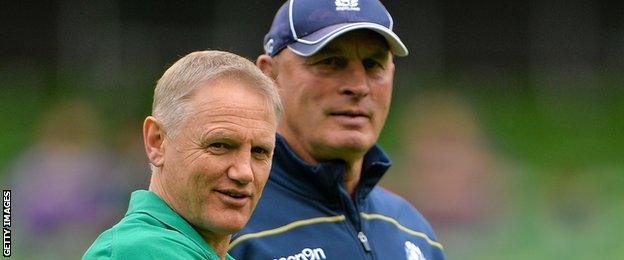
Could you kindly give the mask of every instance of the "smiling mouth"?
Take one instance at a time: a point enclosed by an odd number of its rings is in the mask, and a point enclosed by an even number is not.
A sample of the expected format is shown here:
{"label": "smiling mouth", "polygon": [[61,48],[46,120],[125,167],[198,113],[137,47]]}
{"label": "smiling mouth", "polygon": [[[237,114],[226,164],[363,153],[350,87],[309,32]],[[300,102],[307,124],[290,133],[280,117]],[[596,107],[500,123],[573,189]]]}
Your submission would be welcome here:
{"label": "smiling mouth", "polygon": [[215,190],[219,193],[232,198],[237,199],[243,199],[251,197],[251,196],[252,195],[247,192],[232,190]]}

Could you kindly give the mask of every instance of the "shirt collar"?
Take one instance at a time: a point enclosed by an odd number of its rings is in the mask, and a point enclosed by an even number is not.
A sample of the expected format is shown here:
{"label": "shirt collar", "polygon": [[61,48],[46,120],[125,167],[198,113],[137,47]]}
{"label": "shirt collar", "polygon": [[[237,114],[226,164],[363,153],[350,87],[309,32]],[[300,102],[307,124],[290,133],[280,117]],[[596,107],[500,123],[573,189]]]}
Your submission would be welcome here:
{"label": "shirt collar", "polygon": [[[132,192],[128,210],[125,216],[127,216],[133,213],[143,213],[152,216],[169,227],[176,230],[184,235],[205,251],[207,259],[217,258],[217,255],[213,249],[206,243],[198,232],[184,219],[171,208],[154,192],[145,190],[137,190],[137,191]],[[233,259],[228,254],[225,259]]]}
{"label": "shirt collar", "polygon": [[[309,164],[303,160],[291,149],[286,140],[281,135],[277,134],[276,139],[276,146],[273,161],[273,167],[270,179],[279,183],[285,184],[286,187],[294,190],[308,197],[328,200],[337,201],[339,192],[338,187],[343,184],[342,180],[345,173],[345,162],[341,160],[334,160],[324,161],[314,165]],[[356,193],[360,199],[365,198],[379,181],[391,165],[391,161],[386,154],[376,143],[364,156],[360,180],[356,189]]]}

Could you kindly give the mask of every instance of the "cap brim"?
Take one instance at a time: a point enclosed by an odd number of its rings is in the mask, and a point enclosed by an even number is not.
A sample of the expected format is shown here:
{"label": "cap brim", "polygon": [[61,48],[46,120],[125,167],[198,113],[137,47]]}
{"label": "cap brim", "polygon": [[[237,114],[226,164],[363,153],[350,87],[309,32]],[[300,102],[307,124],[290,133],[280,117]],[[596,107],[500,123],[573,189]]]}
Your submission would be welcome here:
{"label": "cap brim", "polygon": [[410,53],[398,36],[391,30],[379,24],[366,22],[361,22],[359,23],[346,23],[338,24],[326,27],[299,39],[295,42],[289,45],[288,48],[295,53],[301,56],[311,56],[321,49],[334,39],[345,33],[359,29],[369,29],[378,33],[386,39],[392,53],[397,56],[402,57],[406,56]]}

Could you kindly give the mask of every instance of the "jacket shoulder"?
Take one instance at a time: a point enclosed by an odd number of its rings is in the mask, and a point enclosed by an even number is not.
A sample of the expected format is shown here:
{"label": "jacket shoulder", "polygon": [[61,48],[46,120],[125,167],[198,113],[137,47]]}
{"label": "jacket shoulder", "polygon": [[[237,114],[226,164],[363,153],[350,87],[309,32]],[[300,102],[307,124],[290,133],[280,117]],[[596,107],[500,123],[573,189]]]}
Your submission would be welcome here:
{"label": "jacket shoulder", "polygon": [[147,215],[141,214],[126,216],[122,221],[100,235],[84,255],[82,259],[194,259],[205,258],[202,254],[200,249],[188,238],[179,232],[168,228],[157,220]]}
{"label": "jacket shoulder", "polygon": [[363,218],[383,220],[393,222],[408,229],[426,234],[430,239],[435,240],[436,236],[430,224],[426,219],[412,204],[402,197],[382,187],[376,186],[369,196],[363,215]]}

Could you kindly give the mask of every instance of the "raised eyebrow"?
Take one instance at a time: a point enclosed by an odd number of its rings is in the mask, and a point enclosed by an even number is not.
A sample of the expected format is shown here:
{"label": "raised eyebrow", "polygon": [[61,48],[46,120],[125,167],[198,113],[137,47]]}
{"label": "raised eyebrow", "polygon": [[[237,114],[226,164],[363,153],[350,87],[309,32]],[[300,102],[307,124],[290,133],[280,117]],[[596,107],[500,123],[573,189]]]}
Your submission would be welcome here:
{"label": "raised eyebrow", "polygon": [[264,149],[270,152],[270,151],[274,149],[275,145],[275,143],[271,141],[267,140],[260,140],[255,144],[251,147],[259,147]]}
{"label": "raised eyebrow", "polygon": [[326,56],[331,55],[337,55],[341,53],[341,50],[338,48],[333,47],[329,46],[325,46],[323,49],[319,50],[316,54],[312,55],[312,57]]}
{"label": "raised eyebrow", "polygon": [[226,137],[209,137],[201,140],[200,144],[207,145],[211,145],[217,143],[225,144],[226,145],[231,148],[235,148],[239,146],[239,142],[232,138]]}
{"label": "raised eyebrow", "polygon": [[390,56],[387,50],[383,50],[385,51],[377,51],[370,55],[369,58],[375,59],[378,60],[388,60]]}
{"label": "raised eyebrow", "polygon": [[[341,56],[342,54],[341,50],[338,48],[333,48],[330,46],[326,46],[321,50],[311,57],[323,57],[335,55],[337,56]],[[390,56],[389,54],[390,50],[381,48],[377,50],[375,50],[369,55],[364,59],[386,60],[388,60]]]}
{"label": "raised eyebrow", "polygon": [[268,143],[259,143],[253,146],[252,147],[252,148],[257,147],[267,150],[269,152],[270,152],[274,149],[274,145],[272,145]]}
{"label": "raised eyebrow", "polygon": [[232,133],[228,131],[219,129],[215,129],[217,130],[211,130],[203,133],[201,137],[202,142],[203,141],[223,141],[232,144],[237,144],[236,137],[231,135],[233,134]]}

